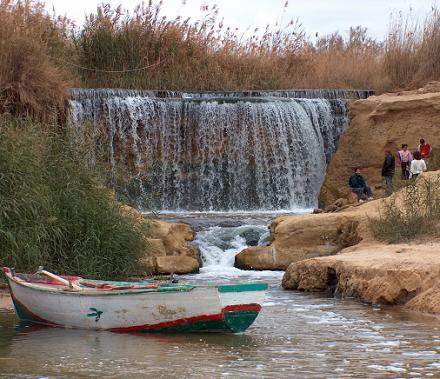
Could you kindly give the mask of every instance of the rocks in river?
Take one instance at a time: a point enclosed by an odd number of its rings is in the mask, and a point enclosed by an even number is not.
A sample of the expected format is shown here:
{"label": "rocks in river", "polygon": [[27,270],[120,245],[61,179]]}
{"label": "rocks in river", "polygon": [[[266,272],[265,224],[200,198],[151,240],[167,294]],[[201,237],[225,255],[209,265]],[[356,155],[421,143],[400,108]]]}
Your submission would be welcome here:
{"label": "rocks in river", "polygon": [[440,243],[430,243],[411,245],[404,244],[394,245],[385,245],[377,243],[371,243],[350,248],[335,256],[307,260],[291,264],[285,274],[282,282],[283,288],[310,291],[331,291],[341,296],[357,297],[366,302],[376,304],[401,304],[410,309],[430,313],[440,313],[440,278],[438,274],[440,270]]}
{"label": "rocks in river", "polygon": [[135,209],[124,204],[122,207],[124,213],[134,218],[144,231],[147,250],[145,255],[140,262],[140,268],[142,272],[152,274],[162,274],[177,273],[181,274],[198,272],[201,265],[201,260],[199,248],[188,243],[194,240],[195,234],[190,225],[179,223],[170,223],[155,219],[148,219]]}
{"label": "rocks in river", "polygon": [[156,258],[156,273],[161,274],[166,274],[173,273],[178,274],[195,273],[199,271],[199,262],[195,258],[183,255],[178,256],[162,256]]}
{"label": "rocks in river", "polygon": [[276,258],[272,247],[268,246],[253,246],[245,249],[235,256],[235,261],[234,266],[240,269],[247,270],[282,270],[288,267]]}
{"label": "rocks in river", "polygon": [[270,238],[272,242],[270,246],[260,246],[250,247],[240,252],[235,259],[235,267],[242,269],[257,270],[285,270],[291,263],[314,257],[333,255],[348,246],[354,245],[360,242],[362,238],[360,234],[360,220],[366,222],[366,216],[360,216],[358,212],[345,212],[341,213],[325,213],[310,215],[283,216],[275,219],[270,226]]}

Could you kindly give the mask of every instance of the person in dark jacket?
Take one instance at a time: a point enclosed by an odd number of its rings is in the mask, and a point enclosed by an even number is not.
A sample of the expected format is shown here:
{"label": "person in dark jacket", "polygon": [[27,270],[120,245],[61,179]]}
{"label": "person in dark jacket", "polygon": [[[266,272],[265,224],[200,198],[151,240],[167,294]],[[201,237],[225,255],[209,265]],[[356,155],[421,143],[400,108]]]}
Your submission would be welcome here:
{"label": "person in dark jacket", "polygon": [[384,151],[385,157],[382,169],[382,175],[385,179],[386,191],[387,196],[391,195],[393,192],[393,177],[395,173],[395,159],[393,155],[389,149],[385,149]]}
{"label": "person in dark jacket", "polygon": [[359,168],[354,169],[354,175],[351,176],[349,180],[349,185],[352,191],[353,192],[357,194],[358,200],[359,201],[363,201],[364,196],[367,196],[369,200],[373,199],[373,194],[369,186],[367,186],[366,182],[362,176]]}

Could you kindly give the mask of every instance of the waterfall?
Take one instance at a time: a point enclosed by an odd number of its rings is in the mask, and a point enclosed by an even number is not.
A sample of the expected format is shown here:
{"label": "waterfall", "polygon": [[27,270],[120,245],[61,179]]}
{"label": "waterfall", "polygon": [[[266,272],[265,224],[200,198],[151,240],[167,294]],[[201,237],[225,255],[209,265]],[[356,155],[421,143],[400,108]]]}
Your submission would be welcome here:
{"label": "waterfall", "polygon": [[[72,92],[70,124],[77,138],[87,138],[92,130],[96,143],[105,144],[106,158],[113,171],[113,178],[120,192],[137,205],[160,210],[190,211],[273,210],[315,207],[327,164],[336,148],[339,137],[347,126],[347,99],[367,97],[369,91],[257,91],[214,93],[182,93],[166,91],[106,90],[74,90]],[[102,136],[98,130],[104,131]]]}

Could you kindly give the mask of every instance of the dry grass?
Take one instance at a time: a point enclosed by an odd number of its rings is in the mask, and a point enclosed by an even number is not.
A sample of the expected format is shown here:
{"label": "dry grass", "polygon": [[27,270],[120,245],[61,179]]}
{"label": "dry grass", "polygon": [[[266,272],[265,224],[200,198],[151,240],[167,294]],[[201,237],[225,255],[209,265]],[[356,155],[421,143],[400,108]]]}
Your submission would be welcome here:
{"label": "dry grass", "polygon": [[[197,22],[179,17],[168,21],[161,13],[161,2],[153,1],[139,5],[131,12],[101,4],[96,12],[88,16],[80,29],[66,18],[51,16],[45,11],[43,2],[29,0],[0,0],[0,112],[25,113],[44,118],[54,110],[63,109],[68,94],[67,87],[111,87],[180,90],[222,90],[308,88],[372,88],[379,92],[420,86],[428,81],[440,79],[440,12],[435,7],[422,23],[415,22],[413,15],[404,16],[400,14],[392,18],[387,39],[382,43],[368,37],[367,30],[361,27],[352,28],[346,39],[337,33],[311,40],[306,34],[298,20],[290,20],[287,24],[274,28],[268,25],[264,31],[255,30],[252,36],[227,27],[219,17],[217,6],[204,7],[201,19]],[[143,67],[149,67],[144,70],[129,70]]]}
{"label": "dry grass", "polygon": [[14,114],[26,114],[39,119],[47,119],[64,108],[65,101],[68,96],[68,83],[62,69],[51,63],[49,56],[50,52],[55,46],[58,32],[56,20],[52,20],[46,13],[42,3],[28,1],[18,2],[13,2],[9,0],[0,0],[0,113],[8,112]]}

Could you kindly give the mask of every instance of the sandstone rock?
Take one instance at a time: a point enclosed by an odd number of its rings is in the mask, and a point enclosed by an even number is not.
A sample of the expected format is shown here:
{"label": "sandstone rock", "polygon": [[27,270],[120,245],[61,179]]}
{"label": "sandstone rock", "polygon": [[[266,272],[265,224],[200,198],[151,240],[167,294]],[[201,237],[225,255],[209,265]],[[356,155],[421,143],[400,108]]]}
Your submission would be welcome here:
{"label": "sandstone rock", "polygon": [[315,214],[288,216],[283,216],[274,220],[270,226],[271,246],[257,246],[248,248],[239,253],[235,259],[235,266],[242,269],[271,270],[282,270],[287,268],[291,263],[310,258],[335,254],[343,248],[359,243],[363,238],[361,234],[362,227],[360,221],[364,220],[360,214],[355,212],[345,213]]}
{"label": "sandstone rock", "polygon": [[284,288],[311,291],[331,291],[341,296],[352,296],[357,297],[368,303],[379,304],[405,304],[408,308],[424,312],[435,313],[440,313],[440,279],[439,275],[440,267],[439,243],[408,245],[404,244],[394,245],[370,244],[353,247],[335,256],[307,260],[291,264],[284,275],[282,284]]}
{"label": "sandstone rock", "polygon": [[183,255],[178,256],[164,256],[156,258],[156,272],[160,274],[172,274],[170,273],[181,274],[195,273],[199,272],[199,262],[195,259],[191,257]]}
{"label": "sandstone rock", "polygon": [[147,237],[155,239],[160,239],[163,241],[167,254],[170,255],[179,254],[182,247],[186,247],[188,241],[192,241],[194,238],[194,233],[189,225],[184,224],[170,223],[165,222],[160,220],[153,220],[148,221],[148,226]]}
{"label": "sandstone rock", "polygon": [[282,262],[278,259],[276,259],[273,249],[269,246],[253,246],[245,249],[235,256],[235,261],[234,266],[241,269],[246,270],[280,270],[284,269],[288,266],[289,262]]}
{"label": "sandstone rock", "polygon": [[146,238],[147,245],[149,254],[154,257],[167,255],[165,246],[163,240],[160,239]]}
{"label": "sandstone rock", "polygon": [[334,212],[338,209],[337,205],[333,204],[332,204],[328,206],[327,206],[324,211],[326,212],[324,213],[329,213]]}
{"label": "sandstone rock", "polygon": [[334,202],[334,205],[338,208],[344,207],[344,206],[348,205],[348,200],[344,198],[340,198]]}
{"label": "sandstone rock", "polygon": [[[347,196],[347,181],[355,167],[360,167],[363,175],[371,188],[382,185],[381,169],[384,158],[383,152],[384,148],[389,148],[395,153],[402,143],[408,143],[410,150],[414,150],[418,144],[420,138],[424,138],[434,148],[434,157],[440,145],[440,134],[439,130],[440,120],[440,100],[439,83],[431,83],[423,89],[410,92],[404,92],[399,96],[392,94],[386,94],[379,96],[374,96],[353,103],[350,112],[350,125],[340,138],[338,149],[331,161],[328,168],[326,178],[321,190],[320,202],[325,205],[332,204],[336,199]],[[384,195],[384,189],[378,189],[376,195],[380,196]],[[433,162],[429,169],[434,169],[437,163]],[[396,166],[396,180],[400,172]]]}
{"label": "sandstone rock", "polygon": [[312,213],[315,214],[319,214],[324,213],[324,210],[319,208],[315,208],[317,209],[314,209]]}
{"label": "sandstone rock", "polygon": [[[155,219],[146,219],[140,212],[133,208],[126,205],[121,205],[121,209],[124,214],[132,218],[140,225],[144,232],[147,249],[146,255],[140,260],[140,271],[147,273],[182,273],[197,272],[202,263],[198,248],[187,243],[193,240],[195,236],[194,232],[188,224],[170,223]],[[195,261],[198,267],[193,266]],[[177,266],[182,263],[182,267]]]}
{"label": "sandstone rock", "polygon": [[350,192],[347,199],[349,204],[354,204],[358,203],[358,198],[356,194],[350,191]]}

